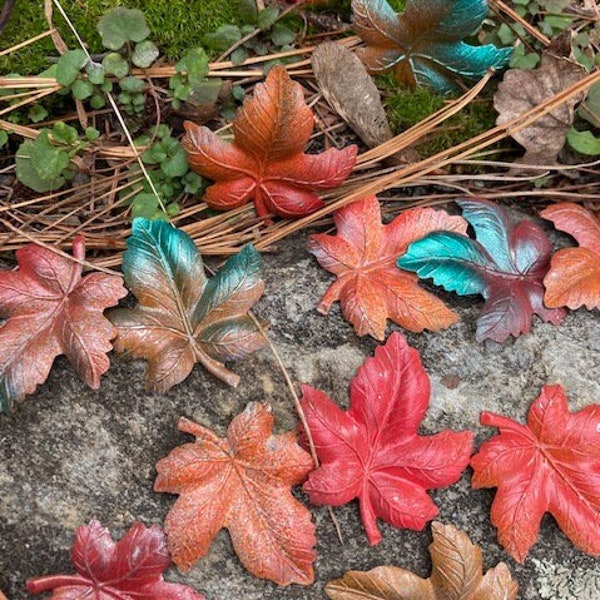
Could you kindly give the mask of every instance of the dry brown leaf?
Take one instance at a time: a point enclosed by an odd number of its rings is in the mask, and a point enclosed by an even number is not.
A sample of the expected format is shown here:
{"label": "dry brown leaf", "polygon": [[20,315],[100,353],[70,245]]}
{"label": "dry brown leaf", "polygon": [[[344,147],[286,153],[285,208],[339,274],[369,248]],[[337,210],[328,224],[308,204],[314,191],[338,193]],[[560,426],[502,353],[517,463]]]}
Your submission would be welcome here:
{"label": "dry brown leaf", "polygon": [[350,571],[342,578],[326,584],[325,591],[332,600],[458,600],[464,599],[475,600],[516,600],[518,587],[512,579],[508,567],[503,562],[491,569],[483,577],[481,549],[470,541],[467,535],[452,526],[434,522],[432,526],[433,542],[429,547],[433,565],[431,577],[425,580],[411,572],[401,568],[392,566],[382,566],[367,572]]}
{"label": "dry brown leaf", "polygon": [[353,52],[338,43],[326,42],[318,46],[313,53],[312,58],[313,70],[323,96],[331,106],[369,147],[375,147],[390,139],[393,135],[376,86],[363,64]]}
{"label": "dry brown leaf", "polygon": [[[587,72],[582,66],[573,61],[550,54],[544,54],[540,67],[534,70],[513,69],[506,72],[494,97],[494,107],[498,112],[497,125],[502,125],[511,121],[529,110],[554,96],[583,78]],[[582,94],[571,98],[537,120],[529,126],[511,134],[514,139],[525,148],[526,154],[516,162],[531,164],[555,164],[558,154],[565,144],[566,134],[574,120],[574,107],[584,98]]]}

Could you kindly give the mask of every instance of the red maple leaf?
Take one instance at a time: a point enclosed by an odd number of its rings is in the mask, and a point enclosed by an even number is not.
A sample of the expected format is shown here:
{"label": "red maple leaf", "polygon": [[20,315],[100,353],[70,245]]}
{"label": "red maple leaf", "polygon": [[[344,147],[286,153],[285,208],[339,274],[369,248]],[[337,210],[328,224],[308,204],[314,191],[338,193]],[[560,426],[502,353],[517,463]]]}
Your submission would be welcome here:
{"label": "red maple leaf", "polygon": [[580,245],[576,248],[564,248],[558,251],[552,256],[550,269],[544,279],[545,292],[544,303],[549,307],[559,307],[566,306],[574,310],[584,305],[590,310],[600,307],[600,220],[584,208],[574,203],[560,203],[547,208],[540,213],[543,217],[553,222],[556,228],[571,234]]}
{"label": "red maple leaf", "polygon": [[544,387],[540,395],[530,408],[526,426],[500,415],[483,412],[480,419],[482,424],[499,428],[500,434],[486,441],[471,461],[474,472],[472,483],[475,488],[498,487],[491,509],[491,520],[498,530],[498,540],[518,562],[523,562],[529,550],[536,541],[542,516],[549,511],[567,537],[581,550],[596,555],[600,553],[600,405],[593,405],[575,413],[569,412],[566,395],[560,385]]}
{"label": "red maple leaf", "polygon": [[[127,294],[120,277],[99,273],[91,273],[82,278],[82,264],[35,244],[30,244],[16,252],[18,269],[0,272],[0,318],[8,319],[0,329],[0,411],[10,408],[46,380],[54,360],[59,354],[65,354],[80,377],[93,389],[99,388],[100,377],[110,366],[106,355],[112,348],[110,340],[116,336],[116,330],[103,315],[104,309],[117,304],[119,299]],[[83,261],[85,254],[84,237],[77,237],[73,242],[73,255],[76,260]]]}
{"label": "red maple leaf", "polygon": [[458,320],[457,315],[445,306],[441,300],[418,286],[418,275],[397,268],[396,263],[397,258],[405,253],[410,243],[434,231],[445,230],[466,234],[467,224],[463,218],[428,208],[414,208],[401,213],[388,225],[382,225],[380,205],[375,196],[368,196],[333,213],[338,235],[316,234],[310,236],[308,249],[317,259],[320,265],[337,275],[337,280],[329,287],[318,306],[319,313],[327,314],[333,302],[340,300],[345,320],[351,322],[358,336],[368,334],[380,340],[384,340],[386,323],[388,318],[410,331],[419,332],[426,328],[435,331],[449,326]]}
{"label": "red maple leaf", "polygon": [[211,431],[185,418],[180,419],[179,429],[197,437],[196,441],[176,448],[156,465],[158,473],[154,490],[181,495],[164,521],[173,561],[182,569],[189,569],[197,559],[205,555],[218,531],[224,527],[228,529],[236,552],[247,570],[256,576],[269,579],[281,585],[292,583],[311,584],[314,578],[312,564],[315,558],[313,547],[316,542],[310,511],[292,496],[290,486],[302,483],[314,465],[310,455],[297,444],[295,434],[272,435],[273,417],[268,404],[250,403],[245,410],[234,418],[229,426],[226,438],[220,438]]}
{"label": "red maple leaf", "polygon": [[215,181],[206,191],[203,199],[209,206],[221,210],[237,208],[253,198],[259,217],[271,213],[287,218],[297,218],[311,213],[325,205],[314,191],[338,187],[348,176],[356,161],[357,147],[353,145],[341,150],[331,149],[318,155],[303,154],[303,150],[313,130],[314,118],[304,99],[301,86],[290,79],[284,67],[276,66],[269,73],[265,82],[256,85],[253,98],[246,101],[233,120],[234,142],[230,144],[205,127],[200,127],[189,121],[185,123],[186,133],[183,143],[191,167],[201,175]]}
{"label": "red maple leaf", "polygon": [[367,358],[350,385],[350,409],[344,412],[324,393],[309,386],[303,386],[302,404],[315,445],[321,466],[311,473],[303,487],[314,504],[342,505],[359,497],[361,514],[370,544],[374,545],[382,539],[375,520],[378,516],[394,526],[420,530],[439,513],[425,490],[449,485],[456,482],[469,462],[472,446],[472,433],[468,431],[458,433],[446,431],[430,436],[421,436],[416,432],[428,406],[430,391],[429,380],[416,350],[408,346],[403,336],[398,332],[391,334],[385,346],[377,347],[374,358]]}
{"label": "red maple leaf", "polygon": [[52,600],[159,600],[204,600],[204,596],[187,586],[163,581],[163,572],[171,565],[163,531],[156,525],[147,528],[140,522],[135,522],[121,540],[115,543],[110,534],[98,521],[92,520],[88,526],[82,526],[77,530],[72,551],[72,562],[78,574],[47,576],[29,580],[26,585],[29,592],[35,594],[53,590]]}

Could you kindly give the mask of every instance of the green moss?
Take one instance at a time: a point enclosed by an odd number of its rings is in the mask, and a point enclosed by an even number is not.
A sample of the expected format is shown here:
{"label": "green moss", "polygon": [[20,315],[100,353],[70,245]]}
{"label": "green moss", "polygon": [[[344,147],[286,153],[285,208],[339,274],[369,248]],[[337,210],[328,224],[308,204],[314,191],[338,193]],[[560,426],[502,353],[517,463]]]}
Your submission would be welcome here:
{"label": "green moss", "polygon": [[[439,129],[431,136],[426,136],[418,146],[419,151],[423,157],[430,156],[467,140],[495,126],[495,114],[489,98],[474,100],[456,115],[445,121]],[[388,93],[385,103],[387,113],[393,130],[397,133],[404,131],[443,107],[448,97],[437,94],[426,88],[418,88],[414,91],[405,88]],[[385,88],[389,86],[389,81],[379,79]]]}
{"label": "green moss", "polygon": [[[142,0],[62,0],[62,6],[93,53],[104,51],[96,27],[99,18],[111,8],[118,5],[141,9],[144,13],[151,32],[151,38],[169,59],[178,59],[187,48],[200,44],[201,36],[223,24],[234,22],[233,3],[226,0],[154,0],[150,2]],[[25,1],[18,4],[0,40],[0,49],[8,48],[47,30],[42,2]],[[49,37],[0,60],[0,72],[18,72],[22,74],[34,74],[46,68],[50,65],[49,57],[56,56],[56,52]],[[55,10],[54,21],[70,48],[78,47],[60,14]]]}

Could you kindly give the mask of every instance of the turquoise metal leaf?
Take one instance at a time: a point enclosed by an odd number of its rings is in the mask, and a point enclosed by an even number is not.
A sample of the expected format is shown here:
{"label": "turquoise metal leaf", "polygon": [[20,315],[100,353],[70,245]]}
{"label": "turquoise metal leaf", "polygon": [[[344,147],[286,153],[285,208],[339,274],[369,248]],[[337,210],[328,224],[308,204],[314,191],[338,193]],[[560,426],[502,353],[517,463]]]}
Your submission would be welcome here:
{"label": "turquoise metal leaf", "polygon": [[115,309],[108,315],[119,332],[115,344],[116,351],[125,351],[148,360],[149,364],[146,376],[146,387],[150,390],[163,392],[187,378],[195,363],[200,362],[207,370],[231,385],[237,385],[240,378],[225,367],[223,362],[242,358],[264,345],[265,340],[254,321],[247,313],[260,297],[264,289],[261,273],[262,259],[250,244],[230,258],[216,275],[209,279],[205,275],[201,256],[191,237],[163,221],[154,221],[138,218],[133,221],[132,233],[123,260],[124,281],[140,303],[134,308]]}
{"label": "turquoise metal leaf", "polygon": [[538,225],[526,220],[515,221],[507,211],[498,205],[482,200],[458,200],[465,218],[475,230],[476,239],[452,232],[434,232],[411,244],[405,254],[398,259],[397,264],[400,268],[415,272],[422,278],[431,278],[434,283],[460,295],[482,294],[486,301],[478,318],[476,337],[479,342],[487,338],[500,342],[504,341],[511,335],[516,336],[529,331],[533,314],[540,316],[543,320],[558,324],[566,314],[563,309],[547,309],[543,303],[544,288],[543,279],[549,267],[551,252],[551,245],[545,233]]}
{"label": "turquoise metal leaf", "polygon": [[397,14],[385,0],[352,0],[354,30],[366,42],[367,47],[356,52],[372,74],[393,72],[400,81],[411,86],[424,85],[443,93],[457,90],[460,77],[481,78],[489,68],[500,69],[508,64],[513,48],[497,48],[493,45],[475,46],[464,43],[463,39],[480,27],[487,13],[487,0],[407,0],[405,12]]}

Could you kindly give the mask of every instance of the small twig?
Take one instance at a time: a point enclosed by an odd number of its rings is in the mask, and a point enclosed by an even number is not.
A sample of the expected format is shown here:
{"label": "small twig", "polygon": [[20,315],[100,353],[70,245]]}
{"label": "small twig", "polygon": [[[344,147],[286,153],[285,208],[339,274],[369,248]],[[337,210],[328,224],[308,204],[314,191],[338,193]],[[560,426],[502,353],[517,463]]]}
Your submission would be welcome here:
{"label": "small twig", "polygon": [[[275,346],[268,336],[261,323],[251,311],[247,311],[258,330],[264,338],[272,353],[282,373],[293,400],[297,412],[305,433],[312,458],[316,469],[320,464],[308,422],[293,383],[289,374]],[[328,506],[329,513],[334,525],[340,543],[344,543],[341,527],[335,515],[332,507]]]}
{"label": "small twig", "polygon": [[551,40],[521,17],[519,14],[501,0],[490,0],[491,8],[497,12],[503,12],[509,16],[515,23],[519,23],[529,34],[540,42],[546,47],[550,46]]}
{"label": "small twig", "polygon": [[62,257],[82,265],[91,269],[115,276],[122,277],[122,274],[110,269],[101,267],[86,260],[79,260],[72,255],[65,252],[53,245],[44,243],[37,237],[19,229],[4,219],[0,219],[0,223],[12,231],[21,235],[31,242],[48,250]]}
{"label": "small twig", "polygon": [[48,36],[53,35],[54,31],[52,29],[37,35],[29,39],[8,48],[4,50],[0,51],[0,57],[15,52]]}

